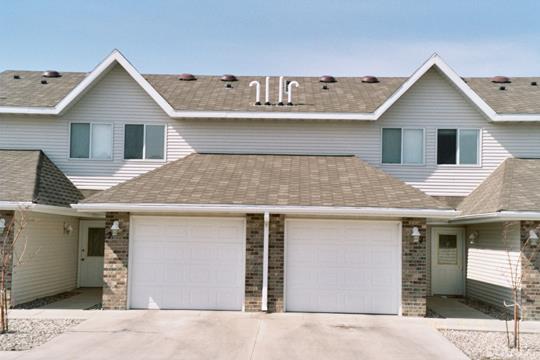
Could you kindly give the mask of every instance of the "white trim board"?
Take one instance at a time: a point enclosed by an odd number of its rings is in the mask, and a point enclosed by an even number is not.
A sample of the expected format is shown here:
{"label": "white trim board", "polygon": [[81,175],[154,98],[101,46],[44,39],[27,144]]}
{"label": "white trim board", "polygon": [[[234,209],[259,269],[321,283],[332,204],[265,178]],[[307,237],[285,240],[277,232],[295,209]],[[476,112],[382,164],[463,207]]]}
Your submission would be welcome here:
{"label": "white trim board", "polygon": [[180,204],[140,204],[118,203],[102,203],[90,204],[82,203],[80,204],[72,204],[73,208],[81,212],[112,212],[123,211],[128,212],[155,213],[174,212],[195,213],[199,212],[206,213],[263,213],[267,212],[277,214],[323,215],[332,216],[352,215],[373,216],[403,217],[412,216],[450,219],[459,214],[454,210],[424,209],[388,208],[364,207],[337,207],[297,206],[275,206],[253,205],[230,205],[226,204],[206,205]]}
{"label": "white trim board", "polygon": [[438,54],[434,54],[427,60],[380,106],[374,112],[366,113],[318,112],[259,112],[237,111],[179,111],[174,109],[116,48],[111,54],[107,57],[67,95],[55,107],[30,107],[0,106],[0,113],[17,114],[52,115],[61,115],[82,96],[100,79],[118,63],[128,73],[170,118],[220,118],[225,119],[229,118],[238,119],[298,119],[321,120],[362,120],[373,121],[377,120],[429,70],[435,67],[460,91],[473,103],[488,120],[495,122],[527,122],[540,121],[540,114],[498,114],[475,92],[464,82],[461,78]]}

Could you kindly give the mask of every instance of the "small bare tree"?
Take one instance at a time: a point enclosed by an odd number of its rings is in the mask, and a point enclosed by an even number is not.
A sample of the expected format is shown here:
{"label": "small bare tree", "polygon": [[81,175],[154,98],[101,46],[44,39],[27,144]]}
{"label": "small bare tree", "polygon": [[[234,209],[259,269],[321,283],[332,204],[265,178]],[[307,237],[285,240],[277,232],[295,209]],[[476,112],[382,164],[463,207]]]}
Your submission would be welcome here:
{"label": "small bare tree", "polygon": [[[5,333],[9,331],[8,312],[9,295],[8,293],[10,286],[9,282],[11,281],[10,277],[15,267],[21,264],[26,251],[27,241],[24,232],[27,222],[26,209],[20,207],[6,223],[5,219],[1,220],[4,230],[1,236],[0,253],[0,333]],[[18,253],[16,251],[16,245],[22,242],[22,247]]]}
{"label": "small bare tree", "polygon": [[513,348],[520,350],[520,327],[522,304],[522,298],[521,294],[523,279],[526,272],[522,271],[522,264],[530,264],[535,258],[539,250],[537,244],[532,244],[531,237],[527,234],[526,238],[522,239],[519,235],[519,245],[518,256],[513,258],[512,253],[516,253],[512,246],[511,237],[512,228],[516,223],[506,222],[503,226],[503,232],[502,236],[507,258],[509,270],[509,277],[512,294],[512,303],[508,304],[504,301],[503,303],[506,308],[512,308],[513,312],[514,329],[513,340]]}

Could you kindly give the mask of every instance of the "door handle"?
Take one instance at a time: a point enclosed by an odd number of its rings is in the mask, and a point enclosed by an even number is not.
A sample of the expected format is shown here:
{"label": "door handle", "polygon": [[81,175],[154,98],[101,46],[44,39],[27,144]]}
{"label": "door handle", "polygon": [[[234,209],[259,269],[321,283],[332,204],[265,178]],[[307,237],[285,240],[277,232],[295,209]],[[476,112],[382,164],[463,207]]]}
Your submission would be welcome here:
{"label": "door handle", "polygon": [[79,259],[82,261],[85,261],[85,259],[83,258]]}

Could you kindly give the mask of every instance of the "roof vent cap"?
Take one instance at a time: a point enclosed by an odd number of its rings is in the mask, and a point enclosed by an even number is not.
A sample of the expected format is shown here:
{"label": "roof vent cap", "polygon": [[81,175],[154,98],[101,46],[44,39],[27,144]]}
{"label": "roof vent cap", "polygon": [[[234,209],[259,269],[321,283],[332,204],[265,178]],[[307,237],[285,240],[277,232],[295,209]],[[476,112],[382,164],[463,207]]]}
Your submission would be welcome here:
{"label": "roof vent cap", "polygon": [[495,76],[490,80],[494,83],[511,83],[510,78],[509,78],[505,76]]}
{"label": "roof vent cap", "polygon": [[369,75],[362,77],[361,81],[363,82],[361,83],[378,83],[379,81],[377,77]]}
{"label": "roof vent cap", "polygon": [[324,75],[322,76],[321,76],[319,81],[322,83],[334,83],[338,81],[332,76],[330,75]]}
{"label": "roof vent cap", "polygon": [[49,78],[56,78],[61,77],[61,75],[58,71],[52,70],[48,70],[42,73],[42,77]]}
{"label": "roof vent cap", "polygon": [[196,77],[192,74],[187,73],[183,73],[178,76],[178,80],[185,81],[192,81],[196,80]]}
{"label": "roof vent cap", "polygon": [[229,82],[236,81],[238,80],[236,76],[231,74],[225,74],[221,77],[221,81],[225,81]]}

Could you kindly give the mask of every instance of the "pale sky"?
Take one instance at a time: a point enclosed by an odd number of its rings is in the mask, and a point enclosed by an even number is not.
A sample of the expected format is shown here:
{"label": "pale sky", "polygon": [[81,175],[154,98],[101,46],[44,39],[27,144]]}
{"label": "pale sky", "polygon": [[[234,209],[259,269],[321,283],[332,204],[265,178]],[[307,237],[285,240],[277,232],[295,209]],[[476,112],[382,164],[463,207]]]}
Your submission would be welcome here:
{"label": "pale sky", "polygon": [[223,0],[219,1],[197,0],[193,1],[137,0],[50,0],[46,1],[4,0],[0,4],[0,71],[11,69],[89,71],[115,48],[123,52],[139,71],[149,73],[177,73],[188,72],[198,74],[320,75],[325,74],[353,76],[369,74],[381,76],[408,76],[434,52],[438,53],[462,76],[490,76],[500,74],[510,76],[540,76],[540,1],[467,0],[438,1],[416,0],[405,1],[389,0],[366,1],[358,0]]}

